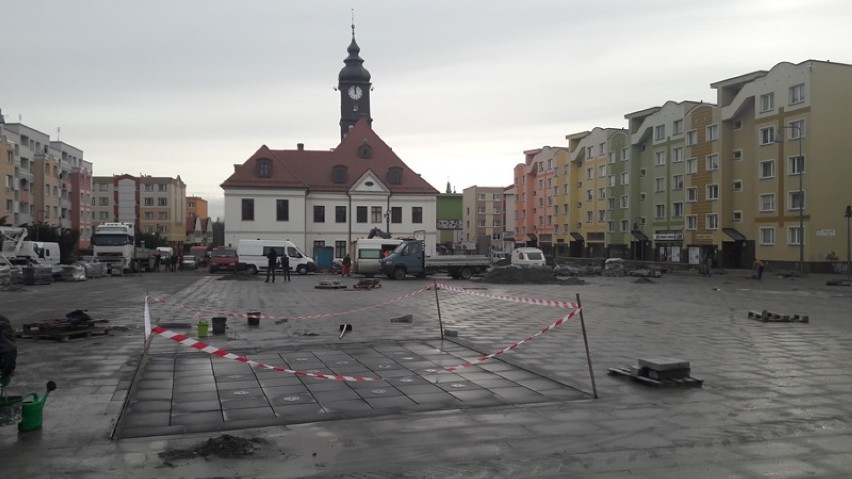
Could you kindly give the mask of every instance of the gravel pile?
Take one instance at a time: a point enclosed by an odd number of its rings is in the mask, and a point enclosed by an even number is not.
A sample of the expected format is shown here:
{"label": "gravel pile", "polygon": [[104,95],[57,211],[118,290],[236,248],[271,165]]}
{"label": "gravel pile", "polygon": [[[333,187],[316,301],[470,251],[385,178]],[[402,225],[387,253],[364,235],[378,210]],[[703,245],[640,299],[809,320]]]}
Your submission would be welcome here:
{"label": "gravel pile", "polygon": [[482,277],[479,281],[486,283],[497,284],[561,284],[564,282],[554,277],[551,270],[547,268],[538,268],[498,267],[492,269]]}

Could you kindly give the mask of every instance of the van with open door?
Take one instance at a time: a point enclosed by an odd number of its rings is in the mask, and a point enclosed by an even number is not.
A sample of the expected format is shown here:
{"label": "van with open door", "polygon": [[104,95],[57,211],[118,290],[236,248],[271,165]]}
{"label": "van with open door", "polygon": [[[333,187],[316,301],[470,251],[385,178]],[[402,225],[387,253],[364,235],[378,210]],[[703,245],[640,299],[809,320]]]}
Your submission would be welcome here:
{"label": "van with open door", "polygon": [[303,275],[317,270],[316,264],[312,258],[308,256],[297,246],[289,240],[281,240],[259,239],[255,240],[246,239],[239,240],[237,251],[239,258],[239,269],[247,271],[252,274],[256,274],[261,271],[265,272],[268,268],[268,260],[266,256],[271,249],[275,249],[279,259],[279,268],[281,268],[280,258],[286,254],[289,258],[289,266],[291,271]]}

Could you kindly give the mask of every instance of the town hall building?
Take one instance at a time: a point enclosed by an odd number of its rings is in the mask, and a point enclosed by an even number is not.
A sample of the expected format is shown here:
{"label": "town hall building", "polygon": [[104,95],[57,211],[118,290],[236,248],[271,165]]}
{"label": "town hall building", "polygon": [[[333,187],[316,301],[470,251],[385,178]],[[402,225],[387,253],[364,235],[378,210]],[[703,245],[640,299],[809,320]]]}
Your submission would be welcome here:
{"label": "town hall building", "polygon": [[353,28],[352,39],[338,81],[341,105],[340,131],[341,143],[332,150],[305,150],[301,143],[293,150],[275,150],[263,145],[243,164],[236,165],[233,174],[222,183],[225,200],[225,243],[236,247],[240,239],[285,239],[294,242],[313,257],[318,248],[333,247],[335,257],[344,257],[350,243],[359,238],[364,238],[377,229],[396,237],[414,237],[425,240],[428,254],[434,254],[436,245],[436,199],[439,192],[405,164],[373,130],[370,108],[371,76],[363,65]]}

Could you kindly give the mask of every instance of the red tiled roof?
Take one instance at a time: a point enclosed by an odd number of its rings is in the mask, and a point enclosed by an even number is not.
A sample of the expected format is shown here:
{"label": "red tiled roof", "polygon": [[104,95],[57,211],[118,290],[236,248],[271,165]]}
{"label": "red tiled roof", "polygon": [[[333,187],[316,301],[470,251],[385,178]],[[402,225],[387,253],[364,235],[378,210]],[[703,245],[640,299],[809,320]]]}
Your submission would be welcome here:
{"label": "red tiled roof", "polygon": [[[220,185],[223,189],[238,188],[269,188],[284,189],[291,188],[330,192],[345,192],[369,170],[393,193],[426,194],[435,194],[439,192],[405,164],[392,150],[370,127],[366,120],[359,120],[349,133],[333,151],[291,150],[271,150],[264,144],[243,165],[236,165],[235,172]],[[347,166],[346,180],[342,183],[335,183],[332,179],[333,168],[338,165]],[[268,178],[258,177],[258,160],[265,158],[270,160],[270,174]],[[391,184],[386,177],[390,168],[400,168],[402,172],[400,184]],[[359,149],[366,143],[372,150],[369,158],[359,157]]]}

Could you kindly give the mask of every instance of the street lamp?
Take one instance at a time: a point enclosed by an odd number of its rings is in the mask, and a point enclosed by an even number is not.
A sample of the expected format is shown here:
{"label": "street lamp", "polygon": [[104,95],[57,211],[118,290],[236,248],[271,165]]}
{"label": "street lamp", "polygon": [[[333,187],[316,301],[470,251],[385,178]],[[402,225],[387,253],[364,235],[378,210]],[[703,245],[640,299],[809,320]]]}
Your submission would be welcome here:
{"label": "street lamp", "polygon": [[850,243],[850,221],[852,221],[852,205],[847,205],[845,213],[845,217],[847,218],[847,263],[846,270],[848,276],[852,277],[852,270],[850,267],[850,263],[852,263],[852,243]]}
{"label": "street lamp", "polygon": [[[780,126],[780,128],[791,129],[797,132],[798,149],[799,153],[797,159],[797,163],[802,162],[798,171],[799,177],[799,229],[799,277],[804,279],[804,236],[805,238],[803,223],[804,195],[803,188],[804,158],[802,152],[802,142],[803,136],[801,127],[796,124],[792,124],[785,126]],[[776,138],[776,143],[781,143],[781,137]]]}

